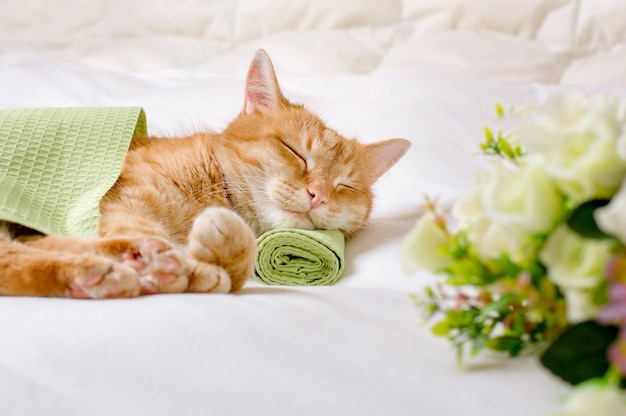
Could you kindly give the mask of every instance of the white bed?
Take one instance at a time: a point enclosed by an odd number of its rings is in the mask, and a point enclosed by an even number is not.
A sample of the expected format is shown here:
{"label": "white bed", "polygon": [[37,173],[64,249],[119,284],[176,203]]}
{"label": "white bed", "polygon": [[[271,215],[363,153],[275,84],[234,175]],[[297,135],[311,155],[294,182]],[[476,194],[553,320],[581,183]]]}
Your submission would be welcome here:
{"label": "white bed", "polygon": [[484,126],[494,122],[496,101],[506,106],[521,104],[567,85],[623,92],[626,85],[626,3],[616,0],[333,0],[64,0],[0,0],[0,108],[58,106],[143,106],[151,134],[182,133],[204,128],[220,129],[238,113],[242,104],[245,72],[256,47],[264,47],[272,58],[285,96],[305,104],[341,133],[368,141],[401,136],[414,142],[407,156],[376,184],[377,199],[369,228],[348,243],[345,275],[332,287],[283,287],[262,285],[251,281],[236,295],[159,295],[130,300],[90,301],[26,298],[0,298],[0,413],[4,415],[449,415],[550,415],[569,387],[543,370],[533,356],[494,364],[484,358],[468,361],[467,368],[458,368],[453,349],[423,326],[409,296],[434,280],[428,273],[404,274],[398,254],[402,240],[414,223],[425,193],[448,205],[466,188],[481,160],[476,155]]}

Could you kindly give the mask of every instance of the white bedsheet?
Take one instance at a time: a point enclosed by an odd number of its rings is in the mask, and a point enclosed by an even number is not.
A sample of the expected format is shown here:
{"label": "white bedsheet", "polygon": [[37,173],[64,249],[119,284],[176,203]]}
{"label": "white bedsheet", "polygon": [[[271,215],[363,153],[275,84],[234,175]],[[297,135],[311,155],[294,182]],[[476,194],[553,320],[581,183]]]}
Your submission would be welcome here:
{"label": "white bedsheet", "polygon": [[570,84],[624,93],[626,8],[621,1],[534,0],[529,2],[476,0],[262,1],[77,1],[0,1],[0,107],[143,105],[151,134],[183,133],[205,128],[219,129],[236,116],[242,104],[245,71],[255,48],[264,46],[272,58],[285,96],[308,106],[342,134],[370,141],[401,136],[414,142],[408,154],[376,186],[377,199],[369,228],[348,243],[345,276],[331,288],[266,287],[251,280],[238,295],[158,295],[133,300],[81,301],[58,299],[0,298],[0,414],[5,415],[477,415],[548,415],[569,387],[542,370],[533,356],[496,364],[484,357],[468,361],[466,369],[457,368],[453,348],[420,325],[420,316],[408,296],[434,280],[428,273],[404,274],[398,256],[400,243],[415,221],[425,193],[448,205],[465,189],[481,161],[477,151],[484,126],[494,122],[494,104],[517,105]]}

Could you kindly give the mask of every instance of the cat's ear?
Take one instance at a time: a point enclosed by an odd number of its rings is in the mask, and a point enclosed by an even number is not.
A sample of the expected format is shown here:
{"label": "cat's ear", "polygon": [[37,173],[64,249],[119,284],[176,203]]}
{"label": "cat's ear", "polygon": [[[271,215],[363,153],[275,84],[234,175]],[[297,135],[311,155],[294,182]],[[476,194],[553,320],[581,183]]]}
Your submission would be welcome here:
{"label": "cat's ear", "polygon": [[382,175],[386,172],[407,152],[411,145],[411,144],[408,140],[395,138],[367,145],[368,159],[369,163],[368,170],[368,179],[373,183]]}
{"label": "cat's ear", "polygon": [[276,110],[285,100],[283,96],[276,78],[272,63],[268,55],[263,49],[259,49],[255,54],[249,69],[247,77],[244,104],[242,112],[245,114],[252,114],[258,112],[268,112]]}

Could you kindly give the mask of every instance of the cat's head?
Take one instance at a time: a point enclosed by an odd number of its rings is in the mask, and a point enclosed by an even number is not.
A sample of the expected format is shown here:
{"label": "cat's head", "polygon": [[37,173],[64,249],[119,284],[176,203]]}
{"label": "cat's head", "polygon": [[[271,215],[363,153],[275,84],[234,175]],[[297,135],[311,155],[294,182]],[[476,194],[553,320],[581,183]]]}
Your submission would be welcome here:
{"label": "cat's head", "polygon": [[236,208],[259,234],[275,228],[339,229],[348,237],[362,229],[371,213],[373,195],[371,189],[375,181],[402,157],[410,146],[410,142],[403,139],[392,139],[371,144],[362,144],[353,139],[347,139],[328,127],[316,116],[300,105],[290,103],[281,92],[270,59],[263,50],[258,50],[250,67],[247,79],[243,112],[226,128],[225,135],[237,153],[241,164],[236,167],[235,191],[245,195],[238,199]]}

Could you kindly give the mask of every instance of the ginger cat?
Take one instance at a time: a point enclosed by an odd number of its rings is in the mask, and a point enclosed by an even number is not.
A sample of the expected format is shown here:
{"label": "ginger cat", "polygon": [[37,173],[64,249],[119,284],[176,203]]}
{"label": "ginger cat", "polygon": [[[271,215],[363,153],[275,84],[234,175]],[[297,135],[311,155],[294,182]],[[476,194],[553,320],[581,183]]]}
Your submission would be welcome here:
{"label": "ginger cat", "polygon": [[290,103],[281,93],[271,61],[264,51],[258,50],[252,62],[247,78],[243,110],[222,133],[201,133],[179,138],[134,137],[119,179],[101,201],[97,237],[38,236],[25,238],[18,232],[22,227],[0,222],[0,295],[48,296],[82,298],[134,297],[142,294],[192,292],[229,292],[239,290],[253,271],[256,247],[255,236],[274,228],[339,229],[349,238],[364,226],[372,206],[371,185],[404,155],[411,143],[403,139],[394,139],[366,145],[339,135],[301,105]]}

